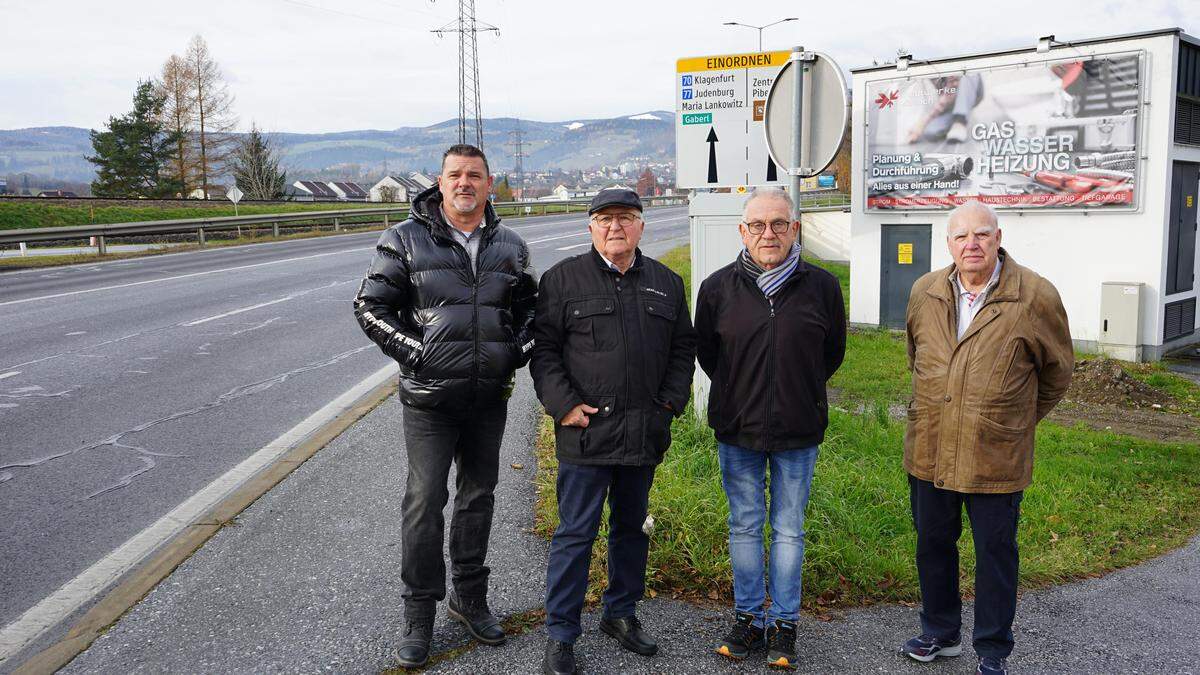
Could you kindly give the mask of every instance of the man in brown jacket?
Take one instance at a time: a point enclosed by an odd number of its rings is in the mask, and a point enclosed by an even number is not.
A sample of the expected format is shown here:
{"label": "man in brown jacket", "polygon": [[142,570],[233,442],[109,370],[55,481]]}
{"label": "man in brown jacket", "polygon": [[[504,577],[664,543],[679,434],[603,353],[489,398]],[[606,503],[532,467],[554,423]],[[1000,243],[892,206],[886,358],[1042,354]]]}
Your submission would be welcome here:
{"label": "man in brown jacket", "polygon": [[906,642],[900,652],[922,662],[960,654],[961,607],[957,542],[961,533],[961,513],[964,505],[971,522],[977,562],[975,620],[972,638],[982,675],[1005,673],[1005,660],[1012,651],[1018,570],[1017,523],[1023,490],[1031,483],[1035,426],[1067,392],[1073,368],[1073,349],[1066,315],[1057,291],[1050,282],[1019,264],[1003,249],[995,211],[975,200],[955,208],[949,216],[947,241],[954,265],[922,276],[912,287],[907,314],[908,351],[913,387],[904,446],[904,466],[909,476],[911,509],[917,533],[916,561],[922,594],[921,635]]}

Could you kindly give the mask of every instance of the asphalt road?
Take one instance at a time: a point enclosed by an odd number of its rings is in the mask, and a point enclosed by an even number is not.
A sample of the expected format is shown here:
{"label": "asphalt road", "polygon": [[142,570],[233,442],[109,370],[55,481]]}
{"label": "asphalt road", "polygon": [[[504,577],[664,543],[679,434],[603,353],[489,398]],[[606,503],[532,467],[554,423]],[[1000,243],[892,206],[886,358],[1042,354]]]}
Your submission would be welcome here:
{"label": "asphalt road", "polygon": [[[31,607],[224,472],[381,367],[385,360],[354,323],[350,301],[370,258],[377,233],[358,234],[184,253],[90,265],[0,274],[0,543],[0,628],[8,625]],[[584,214],[510,220],[532,248],[534,263],[541,271],[564,257],[588,250]],[[648,211],[643,249],[659,252],[687,241],[686,208],[672,207]],[[69,619],[41,636],[27,654],[65,632]]]}

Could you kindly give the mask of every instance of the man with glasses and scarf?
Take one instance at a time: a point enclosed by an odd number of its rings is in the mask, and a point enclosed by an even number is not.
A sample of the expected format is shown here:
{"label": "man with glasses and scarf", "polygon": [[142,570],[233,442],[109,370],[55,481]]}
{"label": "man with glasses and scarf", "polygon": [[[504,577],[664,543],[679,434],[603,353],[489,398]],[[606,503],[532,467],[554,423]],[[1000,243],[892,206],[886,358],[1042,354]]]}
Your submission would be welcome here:
{"label": "man with glasses and scarf", "polygon": [[[768,666],[796,668],[796,629],[801,597],[801,572],[804,555],[804,516],[817,455],[828,421],[826,383],[843,361],[846,342],[846,317],[839,283],[831,273],[802,261],[798,241],[799,222],[791,219],[792,201],[782,190],[759,188],[747,199],[739,229],[744,246],[737,260],[710,275],[699,288],[696,311],[699,365],[712,380],[706,414],[717,439],[722,480],[729,504],[729,546],[734,579],[735,622],[715,652],[731,659],[745,659],[754,648],[766,646]],[[764,527],[768,515],[765,497],[767,465],[770,471],[770,523],[773,537],[764,576]],[[768,592],[770,609],[764,609]]]}
{"label": "man with glasses and scarf", "polygon": [[639,195],[627,188],[610,188],[600,191],[589,207],[592,250],[557,263],[542,276],[534,324],[534,344],[530,367],[538,397],[555,421],[559,523],[550,545],[546,594],[546,626],[548,637],[542,672],[557,675],[577,672],[573,646],[581,632],[580,617],[586,595],[592,546],[598,531],[606,496],[610,507],[608,546],[608,585],[602,597],[604,612],[599,628],[626,649],[645,656],[655,655],[658,646],[641,626],[634,611],[644,592],[649,536],[643,530],[654,473],[670,445],[671,419],[683,413],[690,396],[696,342],[681,278],[659,262],[644,255],[637,247],[645,227]]}

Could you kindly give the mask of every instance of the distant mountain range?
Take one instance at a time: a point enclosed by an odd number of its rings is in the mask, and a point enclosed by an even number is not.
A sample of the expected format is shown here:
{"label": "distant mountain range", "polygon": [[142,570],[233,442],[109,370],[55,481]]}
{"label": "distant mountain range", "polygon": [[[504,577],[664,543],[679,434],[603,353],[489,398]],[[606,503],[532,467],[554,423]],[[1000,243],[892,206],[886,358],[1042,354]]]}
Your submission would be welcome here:
{"label": "distant mountain range", "polygon": [[[639,164],[672,162],[674,158],[674,113],[663,111],[649,112],[608,119],[577,119],[551,123],[520,120],[526,171],[554,168],[572,170],[614,166],[629,160]],[[388,131],[366,130],[318,134],[272,133],[290,176],[297,178],[347,165],[357,165],[364,169],[379,170],[386,164],[390,171],[437,170],[443,150],[457,140],[457,119],[426,127],[403,127]],[[0,131],[0,176],[28,173],[55,179],[88,182],[94,177],[94,168],[84,157],[93,153],[87,129],[72,127],[44,127]],[[515,118],[484,119],[484,148],[494,173],[504,173],[514,166],[513,132],[519,127]]]}

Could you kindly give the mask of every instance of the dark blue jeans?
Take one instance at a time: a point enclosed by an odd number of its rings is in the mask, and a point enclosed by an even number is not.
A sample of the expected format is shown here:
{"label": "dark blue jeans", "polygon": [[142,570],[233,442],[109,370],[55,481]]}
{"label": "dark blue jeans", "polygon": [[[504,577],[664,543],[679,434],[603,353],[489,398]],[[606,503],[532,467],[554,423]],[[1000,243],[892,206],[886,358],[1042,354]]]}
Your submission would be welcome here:
{"label": "dark blue jeans", "polygon": [[1019,560],[1016,533],[1022,492],[1003,494],[969,494],[945,490],[909,475],[910,499],[917,540],[916,561],[922,596],[922,633],[942,639],[957,639],[961,628],[961,597],[959,593],[959,558],[957,544],[962,528],[962,513],[964,505],[971,522],[977,565],[975,582],[976,594],[973,645],[977,655],[1007,658],[1015,645],[1011,627],[1015,617]]}
{"label": "dark blue jeans", "polygon": [[411,619],[433,619],[437,603],[446,597],[446,567],[443,555],[444,519],[443,512],[448,500],[448,478],[451,462],[456,465],[456,489],[449,540],[449,554],[454,587],[460,597],[486,597],[490,569],[485,564],[494,505],[493,491],[497,483],[499,449],[505,426],[507,402],[502,401],[463,409],[434,409],[405,406],[403,420],[408,463],[407,479],[402,505],[402,555],[401,578],[405,586],[404,596],[406,615]]}
{"label": "dark blue jeans", "polygon": [[592,466],[560,462],[557,483],[557,493],[560,522],[552,540],[548,559],[546,594],[547,631],[551,639],[572,644],[581,634],[580,617],[587,589],[592,546],[598,532],[606,495],[610,506],[608,546],[608,586],[602,598],[605,618],[620,618],[634,615],[637,601],[644,595],[649,538],[642,530],[647,512],[649,494],[656,466]]}

